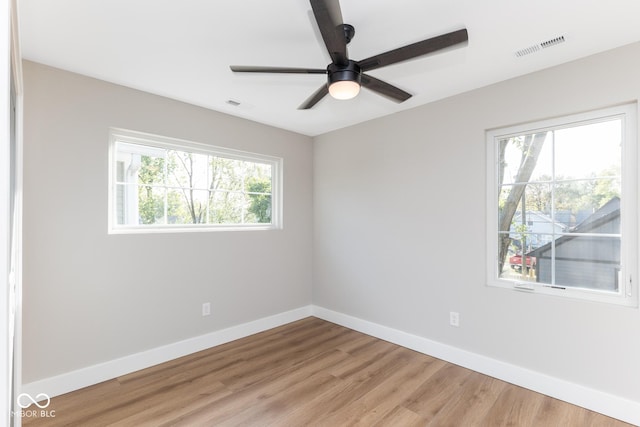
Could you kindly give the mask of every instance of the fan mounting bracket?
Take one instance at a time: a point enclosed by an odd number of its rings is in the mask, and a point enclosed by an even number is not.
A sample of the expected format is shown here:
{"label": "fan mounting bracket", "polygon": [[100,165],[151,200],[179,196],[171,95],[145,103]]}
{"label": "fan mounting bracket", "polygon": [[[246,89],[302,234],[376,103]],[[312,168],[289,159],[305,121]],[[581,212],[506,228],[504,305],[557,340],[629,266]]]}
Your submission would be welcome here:
{"label": "fan mounting bracket", "polygon": [[346,24],[342,24],[342,29],[344,33],[345,39],[347,44],[349,44],[355,34],[355,29],[352,25]]}

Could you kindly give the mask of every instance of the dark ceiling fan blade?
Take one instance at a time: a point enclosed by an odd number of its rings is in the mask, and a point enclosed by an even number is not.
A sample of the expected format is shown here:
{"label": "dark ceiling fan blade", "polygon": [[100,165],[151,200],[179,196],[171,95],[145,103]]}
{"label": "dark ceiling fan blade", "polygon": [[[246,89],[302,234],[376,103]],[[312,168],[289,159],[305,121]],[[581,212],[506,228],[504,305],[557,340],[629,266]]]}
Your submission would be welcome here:
{"label": "dark ceiling fan blade", "polygon": [[403,102],[412,97],[412,95],[394,86],[383,81],[366,74],[361,74],[361,85],[386,97],[397,102]]}
{"label": "dark ceiling fan blade", "polygon": [[311,95],[303,104],[298,107],[298,109],[303,110],[309,109],[319,102],[322,98],[328,94],[328,87],[325,83],[324,85]]}
{"label": "dark ceiling fan blade", "polygon": [[236,72],[268,73],[281,73],[304,74],[326,74],[328,70],[324,69],[308,69],[304,68],[282,67],[256,66],[240,66],[232,65],[230,67],[231,71]]}
{"label": "dark ceiling fan blade", "polygon": [[468,34],[466,29],[451,32],[415,43],[402,47],[359,61],[358,64],[363,71],[368,71],[418,57],[468,41]]}
{"label": "dark ceiling fan blade", "polygon": [[347,42],[343,24],[343,20],[338,0],[310,0],[314,15],[325,44],[333,63],[340,65],[346,65],[348,62],[347,47]]}

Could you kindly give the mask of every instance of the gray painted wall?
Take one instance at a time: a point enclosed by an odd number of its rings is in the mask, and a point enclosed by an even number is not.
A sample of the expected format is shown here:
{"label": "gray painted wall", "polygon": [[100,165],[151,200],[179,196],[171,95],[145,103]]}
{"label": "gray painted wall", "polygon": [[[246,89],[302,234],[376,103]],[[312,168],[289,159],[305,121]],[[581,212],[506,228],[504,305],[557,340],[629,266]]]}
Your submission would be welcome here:
{"label": "gray painted wall", "polygon": [[[311,304],[312,222],[312,139],[304,136],[33,63],[25,62],[24,205],[24,383],[31,382]],[[107,235],[108,128],[117,127],[282,157],[284,161],[284,230],[258,231],[119,235]],[[201,317],[201,303],[211,301],[212,316]]]}
{"label": "gray painted wall", "polygon": [[[485,286],[485,130],[633,101],[640,97],[640,43],[321,136],[309,138],[32,63],[25,63],[25,125],[24,382],[34,381],[311,303],[636,401],[640,401],[640,314],[638,309],[515,292]],[[285,157],[285,230],[278,232],[258,233],[242,232],[107,236],[106,232],[107,176],[107,127],[114,126]],[[200,303],[211,300],[214,314],[209,318],[200,317]],[[459,329],[448,326],[449,310],[461,314]]]}
{"label": "gray painted wall", "polygon": [[[428,105],[317,137],[314,143],[314,304],[605,392],[640,402],[640,316],[639,309],[525,293],[486,286],[485,273],[486,224],[486,173],[485,133],[488,129],[586,111],[640,99],[640,43],[626,47],[466,93]],[[460,328],[449,327],[449,311],[460,312]]]}

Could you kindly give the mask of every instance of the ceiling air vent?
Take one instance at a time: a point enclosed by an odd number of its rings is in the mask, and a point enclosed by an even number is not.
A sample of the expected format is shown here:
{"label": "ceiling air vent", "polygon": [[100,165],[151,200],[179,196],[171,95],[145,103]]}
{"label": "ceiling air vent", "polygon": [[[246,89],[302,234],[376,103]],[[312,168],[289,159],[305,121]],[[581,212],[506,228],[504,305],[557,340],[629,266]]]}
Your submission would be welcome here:
{"label": "ceiling air vent", "polygon": [[540,50],[540,46],[538,45],[532,45],[532,46],[516,51],[516,56],[519,57],[534,53]]}
{"label": "ceiling air vent", "polygon": [[562,43],[566,41],[564,36],[560,36],[546,41],[540,44],[541,48],[548,48]]}
{"label": "ceiling air vent", "polygon": [[566,41],[564,36],[559,36],[539,43],[519,50],[515,52],[516,57],[520,57],[531,54],[550,47],[555,46]]}

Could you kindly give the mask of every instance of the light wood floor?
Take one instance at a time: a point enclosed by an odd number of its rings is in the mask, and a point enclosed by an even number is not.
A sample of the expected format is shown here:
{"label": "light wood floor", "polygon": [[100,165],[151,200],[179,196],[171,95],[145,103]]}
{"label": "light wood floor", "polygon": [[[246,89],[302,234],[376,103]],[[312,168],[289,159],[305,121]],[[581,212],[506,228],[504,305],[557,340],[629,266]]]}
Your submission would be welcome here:
{"label": "light wood floor", "polygon": [[611,418],[586,410],[316,318],[312,317],[55,398],[47,409],[55,418],[23,418],[24,426],[241,426],[424,426],[629,426]]}

